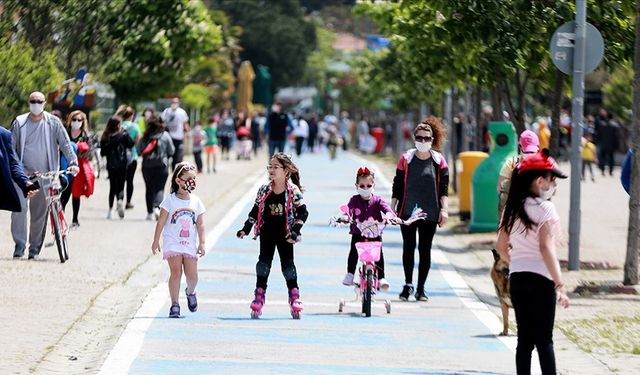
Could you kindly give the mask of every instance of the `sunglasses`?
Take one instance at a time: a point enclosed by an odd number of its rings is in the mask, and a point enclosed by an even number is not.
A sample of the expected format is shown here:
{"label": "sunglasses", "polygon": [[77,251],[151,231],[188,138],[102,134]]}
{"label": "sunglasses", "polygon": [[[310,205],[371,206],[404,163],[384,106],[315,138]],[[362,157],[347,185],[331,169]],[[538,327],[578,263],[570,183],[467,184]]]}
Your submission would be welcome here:
{"label": "sunglasses", "polygon": [[32,104],[42,104],[46,101],[40,100],[29,100],[29,103]]}
{"label": "sunglasses", "polygon": [[415,140],[419,142],[429,142],[433,140],[433,137],[431,136],[424,136],[426,137],[420,136],[415,136]]}
{"label": "sunglasses", "polygon": [[73,118],[72,121],[77,121],[81,122],[84,120],[81,118]]}
{"label": "sunglasses", "polygon": [[373,185],[371,184],[361,184],[357,186],[361,189],[366,189],[364,188],[368,189],[373,187]]}

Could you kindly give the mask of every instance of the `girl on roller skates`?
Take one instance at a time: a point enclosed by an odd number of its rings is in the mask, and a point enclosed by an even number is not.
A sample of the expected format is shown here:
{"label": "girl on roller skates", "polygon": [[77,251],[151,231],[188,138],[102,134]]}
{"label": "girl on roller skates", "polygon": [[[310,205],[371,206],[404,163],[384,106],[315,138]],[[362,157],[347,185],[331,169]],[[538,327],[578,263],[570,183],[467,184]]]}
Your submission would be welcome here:
{"label": "girl on roller skates", "polygon": [[160,214],[156,225],[152,247],[152,251],[154,255],[161,251],[159,243],[160,235],[163,234],[163,259],[167,260],[170,268],[170,277],[168,282],[171,304],[169,318],[180,318],[179,295],[180,285],[183,269],[186,277],[187,285],[185,291],[188,307],[191,312],[195,312],[198,306],[195,292],[195,288],[198,281],[197,264],[198,256],[205,256],[205,234],[203,214],[206,210],[203,203],[196,195],[192,193],[196,186],[196,168],[188,162],[182,162],[176,165],[171,181],[170,195],[166,196],[160,205]]}
{"label": "girl on roller skates", "polygon": [[[373,194],[373,189],[375,185],[374,174],[366,166],[358,169],[356,177],[356,187],[358,194],[352,196],[347,205],[349,212],[349,217],[343,218],[351,222],[350,229],[350,233],[352,237],[350,250],[347,263],[347,272],[342,282],[345,286],[352,286],[354,283],[354,275],[358,260],[358,255],[356,247],[356,243],[366,241],[355,222],[363,222],[371,218],[381,223],[388,216],[395,223],[401,222],[392,210],[381,196]],[[389,284],[385,278],[384,261],[384,257],[381,249],[380,258],[376,265],[378,267],[379,289],[384,290],[389,290]],[[381,238],[369,239],[369,241],[381,241]]]}
{"label": "girl on roller skates", "polygon": [[254,205],[242,229],[237,232],[237,237],[241,239],[250,233],[254,223],[254,239],[260,236],[260,252],[256,268],[256,282],[255,297],[251,304],[251,315],[254,319],[260,317],[264,305],[268,279],[274,255],[277,247],[281,263],[281,267],[289,292],[289,303],[291,307],[291,314],[294,319],[299,319],[303,307],[299,293],[293,248],[294,244],[301,240],[301,229],[308,216],[307,208],[303,199],[298,168],[292,161],[290,156],[281,152],[275,154],[267,167],[270,181],[259,188]]}

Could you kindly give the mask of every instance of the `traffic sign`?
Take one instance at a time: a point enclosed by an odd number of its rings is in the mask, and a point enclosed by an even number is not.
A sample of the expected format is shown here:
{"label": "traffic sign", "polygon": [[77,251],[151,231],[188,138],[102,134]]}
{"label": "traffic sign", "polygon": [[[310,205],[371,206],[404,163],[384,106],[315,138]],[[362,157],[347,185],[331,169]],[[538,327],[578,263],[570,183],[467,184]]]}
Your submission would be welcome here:
{"label": "traffic sign", "polygon": [[[573,68],[573,59],[575,39],[575,21],[570,21],[558,27],[551,38],[550,47],[551,58],[554,64],[559,70],[568,75],[572,74]],[[602,36],[595,26],[586,22],[585,55],[585,62],[584,73],[590,73],[599,65],[602,60],[604,51],[604,42]]]}

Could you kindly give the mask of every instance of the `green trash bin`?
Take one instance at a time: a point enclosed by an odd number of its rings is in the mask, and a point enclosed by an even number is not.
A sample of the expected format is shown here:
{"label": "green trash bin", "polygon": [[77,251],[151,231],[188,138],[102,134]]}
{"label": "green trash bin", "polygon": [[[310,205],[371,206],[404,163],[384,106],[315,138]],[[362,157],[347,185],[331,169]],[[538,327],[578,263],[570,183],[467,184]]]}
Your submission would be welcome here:
{"label": "green trash bin", "polygon": [[497,184],[500,171],[506,160],[511,157],[517,155],[517,134],[513,125],[511,122],[489,122],[489,129],[492,145],[489,157],[480,163],[476,169],[472,179],[472,200],[471,219],[469,227],[469,232],[489,232],[497,230],[498,222],[498,201]]}

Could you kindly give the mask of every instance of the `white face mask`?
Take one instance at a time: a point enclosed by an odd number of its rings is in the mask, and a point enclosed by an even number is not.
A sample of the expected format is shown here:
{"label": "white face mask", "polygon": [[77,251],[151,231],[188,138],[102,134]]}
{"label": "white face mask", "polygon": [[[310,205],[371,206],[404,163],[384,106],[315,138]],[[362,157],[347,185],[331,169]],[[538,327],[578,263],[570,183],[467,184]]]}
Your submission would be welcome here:
{"label": "white face mask", "polygon": [[36,103],[30,103],[29,106],[30,112],[35,115],[37,116],[41,114],[44,110],[45,103],[40,104]]}
{"label": "white face mask", "polygon": [[371,197],[373,190],[373,186],[372,188],[364,189],[357,187],[357,191],[362,198],[367,199]]}
{"label": "white face mask", "polygon": [[539,196],[541,199],[546,200],[550,200],[553,196],[555,193],[556,187],[550,187],[548,190],[540,189]]}
{"label": "white face mask", "polygon": [[177,103],[173,103],[172,102],[171,107],[174,111],[179,107],[179,104]]}
{"label": "white face mask", "polygon": [[416,142],[415,145],[416,149],[421,152],[427,152],[431,150],[432,142],[423,142],[425,143],[420,142]]}
{"label": "white face mask", "polygon": [[78,130],[79,129],[82,127],[82,121],[72,121],[71,124],[72,129]]}

